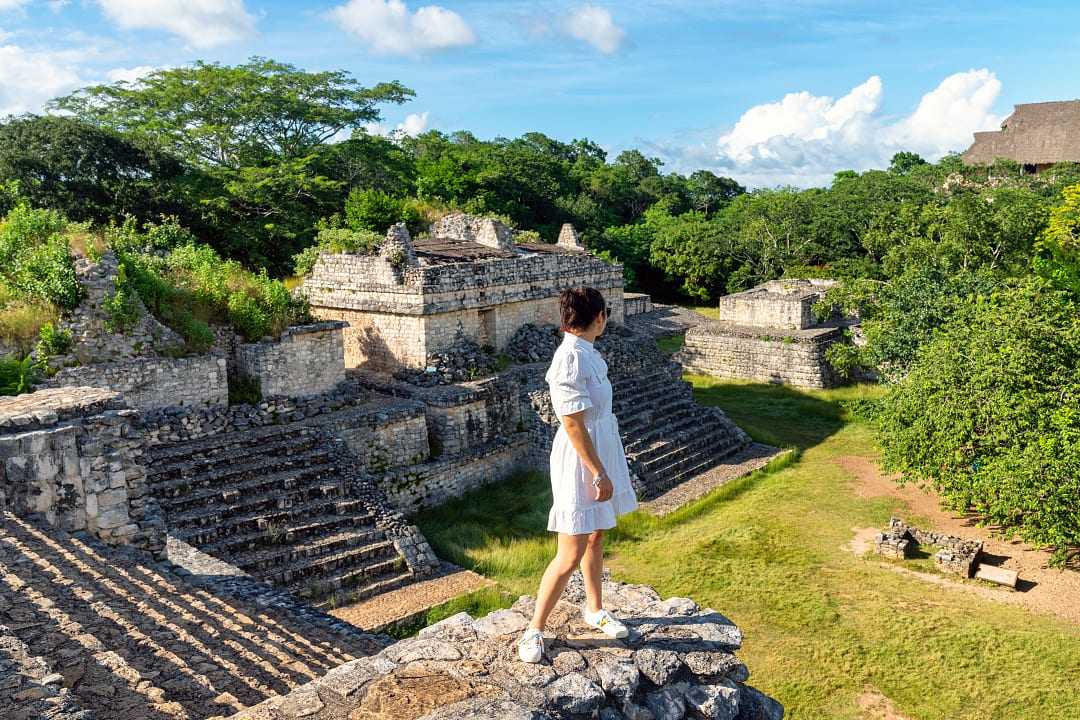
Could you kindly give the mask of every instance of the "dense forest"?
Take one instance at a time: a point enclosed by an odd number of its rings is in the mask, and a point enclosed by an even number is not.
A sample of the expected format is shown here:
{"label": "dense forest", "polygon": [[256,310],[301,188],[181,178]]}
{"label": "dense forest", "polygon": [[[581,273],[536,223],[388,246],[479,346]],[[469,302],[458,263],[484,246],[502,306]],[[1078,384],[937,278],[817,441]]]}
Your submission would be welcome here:
{"label": "dense forest", "polygon": [[395,81],[365,87],[343,71],[311,73],[265,58],[234,66],[204,63],[153,72],[137,82],[88,87],[52,102],[48,114],[7,118],[0,128],[0,333],[40,359],[65,342],[50,320],[79,300],[71,259],[73,237],[92,252],[106,244],[117,253],[125,273],[113,300],[117,327],[122,332],[133,292],[197,351],[212,342],[208,321],[225,319],[251,339],[304,316],[304,308],[280,280],[309,269],[319,248],[370,249],[389,225],[403,220],[417,233],[441,213],[456,209],[500,217],[530,239],[553,241],[562,223],[571,222],[599,256],[624,263],[628,285],[662,300],[699,304],[777,277],[835,277],[842,281],[824,304],[860,313],[866,345],[837,345],[829,355],[839,370],[877,373],[890,389],[873,408],[887,466],[934,487],[946,502],[1057,550],[1063,562],[1080,536],[1080,165],[1059,165],[1033,176],[1007,161],[972,168],[953,155],[931,164],[913,153],[899,152],[886,169],[838,172],[829,188],[748,189],[704,169],[686,175],[665,171],[661,161],[630,149],[612,158],[591,140],[558,141],[539,133],[484,141],[465,131],[386,137],[366,131],[387,105],[405,103],[414,93]]}

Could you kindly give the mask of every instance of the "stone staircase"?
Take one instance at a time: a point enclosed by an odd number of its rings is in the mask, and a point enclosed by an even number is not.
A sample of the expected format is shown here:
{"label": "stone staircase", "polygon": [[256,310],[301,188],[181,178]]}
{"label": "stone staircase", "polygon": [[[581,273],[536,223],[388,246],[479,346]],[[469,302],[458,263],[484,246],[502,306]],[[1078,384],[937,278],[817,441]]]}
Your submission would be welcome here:
{"label": "stone staircase", "polygon": [[226,592],[168,562],[155,562],[150,555],[130,548],[110,547],[84,534],[67,534],[35,519],[0,513],[0,716],[6,720],[49,718],[64,720],[123,718],[154,720],[197,720],[226,716],[320,678],[343,663],[378,652],[389,639],[368,634],[295,602],[286,594],[242,576],[236,579],[236,592]]}
{"label": "stone staircase", "polygon": [[348,471],[356,459],[322,429],[291,424],[230,432],[203,439],[152,448],[148,480],[161,506],[171,535],[254,576],[288,590],[293,595],[323,607],[356,600],[395,588],[413,580],[413,573],[385,529],[394,515],[378,499],[357,489],[356,476]]}
{"label": "stone staircase", "polygon": [[650,499],[677,485],[710,469],[747,447],[751,439],[718,408],[699,405],[694,401],[690,384],[679,377],[679,368],[673,362],[632,374],[613,376],[613,410],[619,419],[620,429],[631,470],[637,475],[639,495],[644,499]]}

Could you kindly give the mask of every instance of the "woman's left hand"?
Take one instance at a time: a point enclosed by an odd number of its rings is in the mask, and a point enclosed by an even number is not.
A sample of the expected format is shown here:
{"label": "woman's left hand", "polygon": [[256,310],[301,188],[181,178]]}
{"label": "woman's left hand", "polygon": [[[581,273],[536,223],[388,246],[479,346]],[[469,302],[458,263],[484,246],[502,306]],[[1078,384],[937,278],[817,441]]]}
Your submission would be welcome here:
{"label": "woman's left hand", "polygon": [[595,499],[600,502],[606,501],[611,499],[613,495],[613,486],[612,482],[605,473],[598,474],[594,481]]}

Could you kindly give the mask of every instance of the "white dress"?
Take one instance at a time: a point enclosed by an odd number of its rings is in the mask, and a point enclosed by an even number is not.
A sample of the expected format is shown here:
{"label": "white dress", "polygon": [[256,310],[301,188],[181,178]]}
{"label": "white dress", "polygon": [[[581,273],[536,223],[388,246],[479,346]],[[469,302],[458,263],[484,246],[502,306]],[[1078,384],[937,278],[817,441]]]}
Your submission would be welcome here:
{"label": "white dress", "polygon": [[[548,531],[574,535],[590,533],[595,530],[615,528],[617,516],[633,511],[637,506],[636,495],[630,481],[629,472],[616,418],[612,412],[612,387],[607,375],[607,364],[591,343],[571,333],[565,333],[562,343],[555,353],[546,376],[554,410],[560,418],[560,425],[554,439],[550,457],[550,473],[553,495],[553,505],[549,514]],[[584,411],[585,425],[605,470],[613,485],[613,497],[608,501],[596,502],[592,475],[581,461],[561,424],[561,416]]]}

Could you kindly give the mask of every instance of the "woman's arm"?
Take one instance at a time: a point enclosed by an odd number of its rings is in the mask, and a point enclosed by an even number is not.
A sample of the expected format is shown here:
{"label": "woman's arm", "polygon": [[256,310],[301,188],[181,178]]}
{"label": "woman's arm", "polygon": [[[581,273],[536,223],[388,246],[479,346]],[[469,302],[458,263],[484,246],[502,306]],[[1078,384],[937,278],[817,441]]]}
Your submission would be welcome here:
{"label": "woman's arm", "polygon": [[607,501],[613,496],[613,485],[608,477],[585,425],[584,419],[585,411],[575,413],[561,416],[562,423],[567,436],[586,469],[590,472],[593,477],[599,479],[599,485],[594,485],[595,491],[594,497],[598,501]]}

